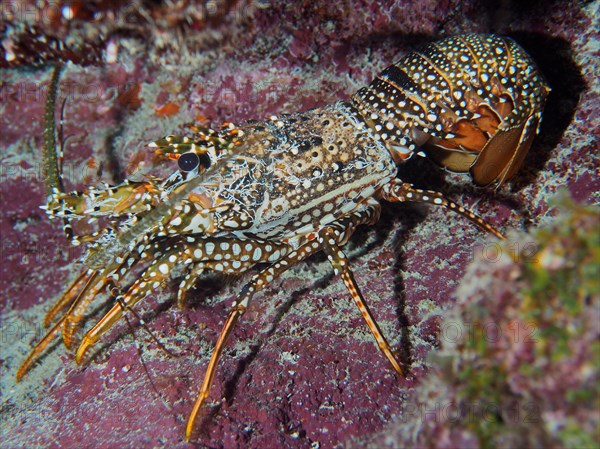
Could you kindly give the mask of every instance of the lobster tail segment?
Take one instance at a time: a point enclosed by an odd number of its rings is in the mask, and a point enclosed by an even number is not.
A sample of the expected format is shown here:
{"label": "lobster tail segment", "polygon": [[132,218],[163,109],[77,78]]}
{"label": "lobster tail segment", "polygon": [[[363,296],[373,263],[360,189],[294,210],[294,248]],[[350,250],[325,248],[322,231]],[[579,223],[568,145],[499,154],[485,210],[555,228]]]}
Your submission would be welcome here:
{"label": "lobster tail segment", "polygon": [[502,184],[514,175],[522,163],[538,130],[546,98],[550,90],[541,74],[527,53],[511,39],[494,35],[465,34],[430,44],[421,50],[410,54],[395,64],[387,68],[368,86],[358,91],[353,99],[368,125],[383,140],[397,163],[406,160],[416,153],[429,157],[443,167],[451,171],[464,173],[469,172],[477,185]]}

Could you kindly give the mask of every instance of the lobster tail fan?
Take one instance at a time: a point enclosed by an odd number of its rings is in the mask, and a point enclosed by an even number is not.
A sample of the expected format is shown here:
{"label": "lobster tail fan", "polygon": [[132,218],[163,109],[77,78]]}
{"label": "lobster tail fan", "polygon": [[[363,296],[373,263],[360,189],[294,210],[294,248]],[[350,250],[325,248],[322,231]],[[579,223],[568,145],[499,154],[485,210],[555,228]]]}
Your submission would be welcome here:
{"label": "lobster tail fan", "polygon": [[477,186],[485,186],[495,183],[499,186],[513,177],[521,166],[526,155],[530,148],[541,118],[539,113],[533,114],[519,124],[503,129],[500,120],[504,122],[504,118],[497,111],[486,106],[480,106],[477,111],[478,118],[470,120],[461,120],[452,127],[450,137],[444,138],[432,137],[427,140],[423,147],[429,158],[439,165],[452,172],[464,173],[469,172]]}
{"label": "lobster tail fan", "polygon": [[504,130],[498,130],[486,144],[470,169],[470,173],[475,183],[480,186],[486,186],[493,183],[497,183],[498,187],[514,176],[522,164],[525,157],[531,146],[539,122],[539,118],[535,116],[531,116],[527,121],[515,127]]}

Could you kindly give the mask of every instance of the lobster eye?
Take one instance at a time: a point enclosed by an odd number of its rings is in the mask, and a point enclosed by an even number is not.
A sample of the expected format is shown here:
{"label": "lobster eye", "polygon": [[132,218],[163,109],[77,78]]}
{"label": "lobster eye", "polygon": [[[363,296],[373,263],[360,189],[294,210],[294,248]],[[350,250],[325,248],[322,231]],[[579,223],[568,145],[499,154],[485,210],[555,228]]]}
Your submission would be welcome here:
{"label": "lobster eye", "polygon": [[188,152],[181,155],[178,160],[178,165],[181,171],[188,172],[194,170],[199,164],[199,158],[197,154],[192,152]]}

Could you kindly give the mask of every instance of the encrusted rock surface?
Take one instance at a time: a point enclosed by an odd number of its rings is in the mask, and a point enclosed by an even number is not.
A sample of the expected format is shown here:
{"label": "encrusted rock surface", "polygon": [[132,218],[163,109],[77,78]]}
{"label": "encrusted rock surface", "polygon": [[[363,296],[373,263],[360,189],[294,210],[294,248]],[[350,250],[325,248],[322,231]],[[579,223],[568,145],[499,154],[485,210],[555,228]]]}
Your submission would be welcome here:
{"label": "encrusted rock surface", "polygon": [[[139,312],[162,343],[182,356],[173,359],[164,354],[139,326],[135,332],[149,376],[140,362],[129,327],[123,322],[106,339],[98,357],[79,368],[62,346],[54,345],[20,384],[14,381],[15,372],[34,341],[42,335],[43,315],[80,270],[78,250],[67,247],[58,221],[50,222],[38,206],[44,203],[41,152],[44,101],[50,70],[42,65],[56,57],[85,65],[68,64],[61,82],[61,99],[66,97],[64,133],[70,136],[66,150],[65,173],[70,189],[142,175],[152,169],[147,142],[182,131],[185,123],[235,121],[303,110],[350,96],[381,70],[421,43],[460,32],[495,32],[514,36],[534,56],[553,88],[539,136],[517,180],[497,193],[470,188],[466,178],[444,174],[428,161],[413,161],[400,169],[403,179],[450,193],[501,228],[520,228],[524,211],[531,226],[553,223],[555,213],[548,204],[559,188],[567,188],[575,199],[585,203],[598,202],[599,59],[598,38],[593,24],[599,13],[598,2],[501,1],[499,10],[482,1],[307,1],[281,2],[251,1],[178,2],[170,11],[163,2],[142,2],[141,16],[128,5],[115,9],[107,2],[96,2],[97,11],[56,2],[51,10],[27,1],[3,3],[2,46],[6,68],[1,69],[0,142],[1,327],[0,382],[2,398],[0,447],[95,447],[332,448],[355,444],[359,437],[378,445],[378,433],[404,416],[416,389],[426,388],[431,364],[428,356],[438,345],[442,319],[461,295],[455,292],[469,262],[496,245],[462,219],[435,208],[388,206],[377,226],[359,231],[348,246],[353,271],[385,334],[412,367],[407,379],[398,379],[378,350],[352,301],[324,257],[315,257],[291,270],[257,296],[237,329],[220,365],[211,396],[214,403],[194,444],[183,442],[183,429],[228,307],[244,280],[208,280],[191,293],[189,306],[181,312],[173,305],[176,282],[142,304]],[[44,58],[34,52],[19,60],[17,48],[27,26],[35,26],[35,35],[51,36]],[[464,438],[476,448],[479,441],[473,432]],[[416,429],[399,426],[394,432],[412,432]],[[404,433],[396,441],[416,441]]]}

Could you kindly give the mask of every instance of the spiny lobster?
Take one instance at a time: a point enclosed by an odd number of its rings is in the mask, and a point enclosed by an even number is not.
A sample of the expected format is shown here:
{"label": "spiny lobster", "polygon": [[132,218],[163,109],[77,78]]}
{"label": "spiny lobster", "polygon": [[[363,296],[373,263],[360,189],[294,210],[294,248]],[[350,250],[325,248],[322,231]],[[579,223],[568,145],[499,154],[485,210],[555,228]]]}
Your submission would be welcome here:
{"label": "spiny lobster", "polygon": [[[372,315],[354,279],[342,247],[359,225],[376,223],[380,215],[380,201],[429,203],[453,210],[499,238],[503,235],[475,214],[434,191],[419,190],[397,179],[397,166],[416,154],[430,158],[447,170],[470,173],[476,185],[502,184],[516,173],[537,132],[549,89],[532,60],[512,39],[497,36],[466,34],[432,43],[384,70],[369,86],[359,90],[351,99],[302,113],[279,116],[238,126],[227,124],[220,130],[196,129],[193,137],[169,136],[152,143],[157,153],[178,162],[178,169],[169,177],[88,190],[84,193],[64,193],[61,173],[62,145],[57,148],[54,112],[59,69],[54,70],[46,111],[45,156],[48,215],[64,219],[66,233],[74,244],[87,244],[84,270],[47,314],[45,323],[48,327],[61,311],[67,309],[35,346],[16,374],[20,380],[46,346],[61,333],[66,347],[72,348],[74,331],[91,303],[104,291],[115,304],[83,338],[74,359],[80,363],[89,349],[132,307],[166,281],[175,266],[185,268],[177,295],[179,306],[199,275],[207,271],[242,274],[258,264],[267,264],[246,283],[231,308],[213,352],[198,396],[184,431],[189,441],[199,409],[207,399],[220,355],[235,324],[246,311],[253,296],[290,267],[322,250],[345,284],[381,349],[397,373],[404,376],[405,368],[395,356]],[[75,236],[69,223],[74,219],[94,220],[105,216],[111,226],[86,236]],[[146,267],[132,284],[125,280],[138,263]]]}

